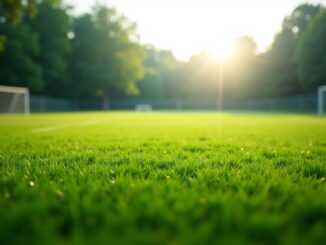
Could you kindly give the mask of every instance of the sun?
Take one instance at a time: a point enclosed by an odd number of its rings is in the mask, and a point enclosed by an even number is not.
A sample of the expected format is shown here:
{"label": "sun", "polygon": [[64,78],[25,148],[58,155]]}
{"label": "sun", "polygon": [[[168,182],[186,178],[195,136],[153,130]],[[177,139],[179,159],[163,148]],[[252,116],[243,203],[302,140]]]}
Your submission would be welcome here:
{"label": "sun", "polygon": [[216,59],[220,61],[225,61],[229,59],[234,53],[234,49],[233,42],[219,42],[221,43],[216,43],[211,45],[208,48],[209,53]]}

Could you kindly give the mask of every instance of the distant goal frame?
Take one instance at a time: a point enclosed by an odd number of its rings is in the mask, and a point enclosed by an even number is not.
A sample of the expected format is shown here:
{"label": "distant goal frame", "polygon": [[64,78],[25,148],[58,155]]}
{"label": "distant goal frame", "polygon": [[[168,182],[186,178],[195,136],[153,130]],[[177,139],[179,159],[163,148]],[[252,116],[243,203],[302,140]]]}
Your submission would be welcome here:
{"label": "distant goal frame", "polygon": [[12,99],[11,99],[7,110],[2,113],[9,114],[13,114],[15,113],[14,108],[15,110],[15,105],[18,101],[19,100],[19,96],[23,95],[23,104],[24,102],[22,114],[29,115],[30,113],[30,93],[28,88],[22,87],[6,86],[0,85],[0,93],[4,93],[13,94]]}

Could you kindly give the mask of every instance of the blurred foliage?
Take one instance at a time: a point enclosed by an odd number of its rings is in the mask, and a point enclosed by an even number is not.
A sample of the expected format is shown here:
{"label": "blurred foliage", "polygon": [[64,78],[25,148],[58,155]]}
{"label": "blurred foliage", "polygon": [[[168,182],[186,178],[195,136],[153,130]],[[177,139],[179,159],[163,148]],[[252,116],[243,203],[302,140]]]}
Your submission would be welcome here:
{"label": "blurred foliage", "polygon": [[317,87],[325,83],[326,79],[326,14],[326,10],[322,9],[312,20],[303,36],[299,42],[296,52],[295,60],[297,65],[297,72],[301,86],[307,91],[314,92]]}
{"label": "blurred foliage", "polygon": [[6,37],[4,35],[0,35],[0,52],[3,52],[5,47]]}
{"label": "blurred foliage", "polygon": [[135,82],[143,78],[143,49],[137,42],[136,28],[135,24],[130,22],[125,18],[117,14],[115,10],[97,4],[93,9],[92,13],[83,15],[77,18],[73,21],[74,37],[72,40],[73,49],[71,57],[71,75],[73,82],[73,88],[77,88],[75,97],[100,95],[103,99],[103,107],[108,107],[108,98],[119,94],[138,94],[139,92]]}
{"label": "blurred foliage", "polygon": [[187,97],[217,97],[217,82],[218,76],[217,78],[218,65],[214,59],[208,51],[203,51],[202,53],[192,56],[189,62],[185,65],[184,72],[185,80],[184,95]]}
{"label": "blurred foliage", "polygon": [[2,10],[2,16],[4,16],[7,20],[9,22],[12,24],[15,24],[19,22],[25,12],[30,16],[35,16],[37,11],[36,4],[37,6],[37,1],[35,0],[2,0],[0,3],[0,7]]}
{"label": "blurred foliage", "polygon": [[[44,0],[40,1],[34,0],[1,0],[0,3],[0,16],[1,22],[7,22],[14,26],[15,25],[19,23],[24,16],[34,17],[37,13],[38,12],[37,7],[37,3],[44,2],[48,2],[54,4],[60,4],[61,0]],[[0,52],[3,51],[5,43],[5,35],[2,34],[4,33],[0,33]]]}
{"label": "blurred foliage", "polygon": [[149,67],[145,69],[144,79],[140,82],[138,83],[138,87],[142,93],[141,94],[142,97],[149,98],[158,98],[163,97],[164,93],[163,92],[163,80],[161,74],[158,69],[157,69]]}
{"label": "blurred foliage", "polygon": [[308,24],[319,11],[321,7],[320,5],[302,4],[295,9],[292,14],[284,19],[281,32],[276,35],[270,50],[262,57],[266,62],[266,66],[263,67],[264,71],[263,75],[266,79],[264,89],[262,92],[268,95],[285,95],[305,93],[306,92],[298,81],[298,79],[294,62],[294,54],[300,39],[305,31]]}
{"label": "blurred foliage", "polygon": [[148,98],[165,97],[180,97],[181,95],[182,87],[181,70],[184,64],[176,59],[172,52],[170,51],[156,49],[155,47],[149,45],[144,48],[145,50],[145,58],[143,64],[145,68],[145,74],[144,79],[138,82],[138,86],[141,92],[140,96]]}
{"label": "blurred foliage", "polygon": [[13,28],[9,25],[5,23],[0,23],[0,32],[5,34],[10,41],[7,42],[5,50],[0,55],[0,80],[2,84],[16,86],[27,86],[33,91],[39,91],[43,88],[42,73],[42,67],[35,61],[35,57],[39,54],[38,35],[32,32],[29,26],[25,24],[21,24]]}
{"label": "blurred foliage", "polygon": [[[60,1],[44,0],[35,3],[31,1],[13,1],[18,7],[11,14],[8,0],[0,3],[0,44],[1,82],[8,85],[28,86],[32,91],[47,95],[70,98],[75,100],[101,97],[105,108],[109,107],[109,98],[116,97],[140,96],[144,98],[217,98],[219,73],[222,64],[207,51],[193,55],[188,62],[178,61],[171,51],[159,49],[149,45],[141,46],[135,25],[115,10],[96,3],[91,11],[80,16],[70,16],[70,9]],[[258,54],[256,41],[249,36],[242,36],[234,41],[235,54],[223,64],[223,75],[224,79],[223,94],[227,100],[303,94],[316,92],[317,87],[325,82],[325,27],[325,9],[322,5],[302,4],[293,10],[289,16],[285,17],[280,32],[276,34],[273,42],[266,52]],[[29,19],[27,12],[35,17]],[[31,10],[26,9],[37,9],[37,14]]]}
{"label": "blurred foliage", "polygon": [[225,84],[225,93],[228,97],[235,98],[256,97],[260,95],[257,89],[259,85],[257,78],[258,59],[256,55],[257,49],[257,45],[253,38],[248,36],[244,36],[235,40],[234,45],[235,49],[235,53],[233,57],[226,67],[225,74],[227,82]]}
{"label": "blurred foliage", "polygon": [[60,4],[52,5],[49,1],[45,1],[37,5],[39,13],[32,19],[26,18],[25,22],[35,34],[37,33],[39,40],[38,40],[40,52],[36,57],[36,62],[41,65],[43,76],[44,87],[42,92],[52,96],[59,96],[61,97],[67,95],[67,90],[69,82],[68,80],[67,61],[68,55],[71,49],[71,43],[67,35],[70,29],[70,18],[67,12],[67,8]]}
{"label": "blurred foliage", "polygon": [[[224,82],[223,93],[225,98],[230,100],[252,98],[293,95],[316,92],[317,87],[325,82],[324,44],[326,40],[322,30],[326,25],[321,16],[317,22],[314,18],[324,9],[321,5],[302,4],[293,10],[291,14],[284,19],[281,31],[275,35],[274,41],[265,53],[257,54],[257,45],[251,36],[244,36],[234,40],[234,54],[228,61],[223,63],[223,72]],[[152,79],[154,84],[149,85],[149,78],[145,77],[144,83],[138,83],[143,95],[148,98],[149,90],[153,89],[153,97],[157,95],[156,88],[150,87],[155,85],[162,88],[159,97],[208,98],[216,98],[218,94],[218,80],[220,65],[218,61],[207,51],[194,55],[187,63],[171,62],[169,67],[164,66],[167,60],[162,58],[163,50],[156,50],[152,47],[146,50],[148,56],[153,58],[144,64],[145,68],[150,67],[156,69],[161,82],[157,83],[157,77]]]}

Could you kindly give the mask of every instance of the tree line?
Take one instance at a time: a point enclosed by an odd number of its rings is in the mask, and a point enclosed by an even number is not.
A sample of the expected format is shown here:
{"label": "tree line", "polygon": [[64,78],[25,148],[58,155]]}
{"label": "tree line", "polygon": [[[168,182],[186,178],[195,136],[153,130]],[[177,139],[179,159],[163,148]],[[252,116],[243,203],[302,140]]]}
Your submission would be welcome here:
{"label": "tree line", "polygon": [[[216,98],[218,91],[217,81],[220,64],[206,51],[192,56],[188,62],[178,61],[171,51],[161,50],[149,45],[141,45],[135,25],[115,10],[99,4],[95,5],[90,12],[79,16],[72,16],[70,7],[58,0],[28,1],[14,0],[5,0],[0,3],[0,84],[5,85],[28,87],[34,93],[77,100],[93,98],[103,98],[103,107],[107,107],[109,99],[115,97],[121,98],[135,96],[146,98]],[[223,93],[227,99],[253,98],[315,93],[318,86],[326,83],[326,9],[320,5],[302,4],[293,10],[291,14],[284,19],[281,31],[275,35],[274,41],[266,52],[258,54],[255,41],[249,36],[240,37],[234,41],[235,54],[223,64],[224,82]]]}

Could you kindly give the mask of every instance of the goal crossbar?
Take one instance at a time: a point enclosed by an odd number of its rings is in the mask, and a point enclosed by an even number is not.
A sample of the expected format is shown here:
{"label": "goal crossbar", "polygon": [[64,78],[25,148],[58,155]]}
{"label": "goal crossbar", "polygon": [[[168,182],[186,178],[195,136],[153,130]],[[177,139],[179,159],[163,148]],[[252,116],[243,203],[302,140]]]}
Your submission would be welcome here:
{"label": "goal crossbar", "polygon": [[16,87],[4,86],[0,85],[0,90],[1,92],[14,93],[27,93],[30,91],[26,88],[22,87]]}

